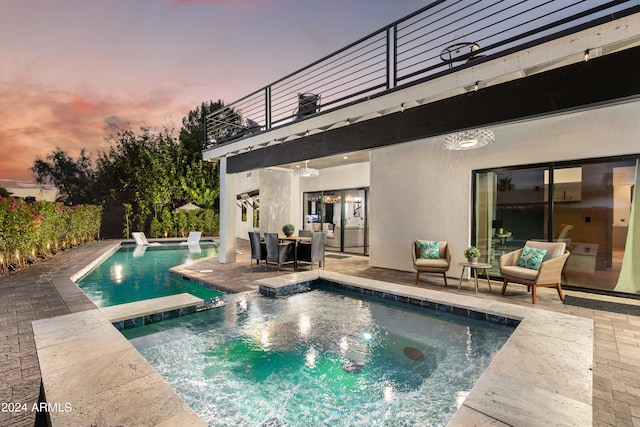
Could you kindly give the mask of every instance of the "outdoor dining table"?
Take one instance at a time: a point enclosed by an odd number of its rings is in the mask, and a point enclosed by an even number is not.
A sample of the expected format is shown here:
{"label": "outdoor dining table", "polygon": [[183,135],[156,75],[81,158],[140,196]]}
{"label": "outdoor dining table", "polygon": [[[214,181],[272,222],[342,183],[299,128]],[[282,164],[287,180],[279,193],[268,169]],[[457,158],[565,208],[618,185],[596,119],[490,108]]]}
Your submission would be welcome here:
{"label": "outdoor dining table", "polygon": [[294,246],[294,270],[297,270],[298,256],[298,247],[300,242],[311,243],[311,237],[292,236],[280,235],[278,237],[279,241],[288,241],[293,242]]}

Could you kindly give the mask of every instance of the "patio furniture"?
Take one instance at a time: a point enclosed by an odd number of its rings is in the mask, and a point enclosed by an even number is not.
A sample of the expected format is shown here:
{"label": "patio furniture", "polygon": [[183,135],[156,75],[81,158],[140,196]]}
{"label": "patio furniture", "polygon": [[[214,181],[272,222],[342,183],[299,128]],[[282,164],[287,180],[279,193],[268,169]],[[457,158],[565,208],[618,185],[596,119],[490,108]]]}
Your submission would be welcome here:
{"label": "patio furniture", "polygon": [[440,52],[440,59],[447,64],[452,69],[454,62],[469,61],[485,56],[474,53],[481,48],[478,43],[472,42],[459,42],[446,47]]}
{"label": "patio furniture", "polygon": [[181,245],[194,245],[199,244],[200,239],[201,235],[201,232],[197,232],[193,231],[189,233],[188,238],[186,242],[180,242]]}
{"label": "patio furniture", "polygon": [[312,234],[310,243],[300,242],[297,248],[297,264],[302,261],[310,263],[310,269],[313,269],[313,264],[318,261],[319,265],[319,268],[325,266],[325,246],[327,237],[327,233],[322,231],[314,231]]}
{"label": "patio furniture", "polygon": [[157,246],[161,245],[161,244],[157,242],[149,243],[144,232],[132,232],[131,234],[134,239],[136,243],[136,245],[151,246]]}
{"label": "patio furniture", "polygon": [[491,292],[491,285],[488,270],[493,266],[489,263],[475,262],[475,263],[466,261],[468,262],[460,262],[458,265],[463,267],[462,272],[460,278],[458,289],[460,289],[462,284],[462,277],[463,279],[465,269],[468,268],[471,270],[471,275],[473,276],[475,284],[475,292],[478,293],[478,269],[484,270],[488,285]]}
{"label": "patio furniture", "polygon": [[303,118],[315,114],[318,110],[319,112],[320,95],[311,93],[298,93],[298,107],[294,114],[297,119]]}
{"label": "patio furniture", "polygon": [[336,225],[333,231],[327,235],[327,246],[339,248],[341,247],[343,232],[344,234],[344,247],[360,247],[364,246],[365,234],[365,227],[362,225],[349,225],[345,226],[343,231],[341,225]]}
{"label": "patio furniture", "polygon": [[[443,274],[444,282],[447,287],[447,280],[446,273],[449,269],[451,260],[451,255],[449,247],[446,241],[438,241],[416,240],[412,245],[411,249],[413,264],[417,272],[415,283],[417,287],[421,271],[422,272]],[[432,252],[421,250],[428,246],[432,247]]]}
{"label": "patio furniture", "polygon": [[310,230],[299,230],[298,235],[300,237],[311,237],[312,233],[312,231]]}
{"label": "patio furniture", "polygon": [[536,288],[540,286],[545,287],[556,287],[560,299],[564,302],[564,296],[561,287],[561,275],[566,262],[570,254],[566,247],[566,242],[541,242],[528,240],[524,248],[502,255],[499,261],[501,274],[503,278],[502,294],[504,295],[509,282],[521,284],[527,286],[527,290],[532,292],[532,303],[536,305]]}
{"label": "patio furniture", "polygon": [[261,242],[260,236],[260,232],[248,232],[251,248],[251,259],[256,260],[259,267],[263,266],[261,261],[266,260],[266,248],[265,244]]}
{"label": "patio furniture", "polygon": [[268,270],[268,263],[273,263],[277,264],[278,272],[282,264],[290,262],[295,263],[294,243],[286,242],[281,243],[277,233],[265,233],[266,257],[266,266]]}
{"label": "patio furniture", "polygon": [[308,237],[303,235],[293,236],[279,235],[278,238],[280,242],[290,242],[293,246],[292,254],[293,254],[294,265],[294,269],[298,270],[297,269],[298,253],[298,249],[299,245],[303,242],[310,245],[311,239],[311,233]]}

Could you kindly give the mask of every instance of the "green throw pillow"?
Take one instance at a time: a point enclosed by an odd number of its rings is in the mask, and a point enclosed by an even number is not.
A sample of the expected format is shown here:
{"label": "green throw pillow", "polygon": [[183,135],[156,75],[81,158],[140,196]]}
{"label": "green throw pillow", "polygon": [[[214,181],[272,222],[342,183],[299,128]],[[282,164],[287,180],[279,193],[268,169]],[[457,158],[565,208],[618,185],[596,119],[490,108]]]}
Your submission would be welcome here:
{"label": "green throw pillow", "polygon": [[420,258],[427,259],[439,259],[440,257],[439,242],[437,241],[433,242],[429,242],[419,241],[420,249]]}
{"label": "green throw pillow", "polygon": [[527,268],[535,270],[539,270],[540,267],[547,252],[547,250],[543,249],[531,248],[526,245],[523,249],[521,256],[517,264],[518,266]]}

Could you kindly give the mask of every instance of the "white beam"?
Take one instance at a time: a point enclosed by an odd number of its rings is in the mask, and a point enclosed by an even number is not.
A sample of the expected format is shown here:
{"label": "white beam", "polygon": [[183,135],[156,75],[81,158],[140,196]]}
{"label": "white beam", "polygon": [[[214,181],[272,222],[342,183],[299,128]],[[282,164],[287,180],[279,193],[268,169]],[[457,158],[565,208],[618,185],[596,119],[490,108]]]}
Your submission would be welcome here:
{"label": "white beam", "polygon": [[219,259],[221,263],[236,263],[236,240],[235,236],[236,222],[236,201],[235,180],[233,175],[227,174],[227,158],[222,158],[219,163],[220,189],[220,249]]}

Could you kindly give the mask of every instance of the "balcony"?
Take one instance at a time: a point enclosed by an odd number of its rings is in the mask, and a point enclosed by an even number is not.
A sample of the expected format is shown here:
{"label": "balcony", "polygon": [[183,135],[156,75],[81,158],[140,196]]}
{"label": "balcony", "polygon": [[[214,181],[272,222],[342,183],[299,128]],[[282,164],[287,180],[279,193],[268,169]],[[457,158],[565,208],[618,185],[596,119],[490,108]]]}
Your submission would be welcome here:
{"label": "balcony", "polygon": [[[206,119],[206,145],[210,150],[297,124],[421,84],[579,32],[640,12],[640,0],[617,0],[604,3],[596,0],[577,1],[533,0],[514,2],[479,1],[467,6],[454,2],[440,0],[435,2],[379,30],[212,113]],[[578,53],[588,59],[608,53],[600,47]],[[557,59],[557,64],[536,65],[536,71],[576,60],[563,57]],[[337,125],[333,118],[320,126],[321,132]],[[292,137],[308,136],[308,128],[300,124],[298,133]],[[465,89],[478,90],[479,81]],[[274,142],[280,143],[288,139],[287,135]],[[609,50],[614,51],[621,46],[611,46]],[[353,120],[348,118],[343,121],[349,125]],[[505,76],[494,76],[501,80]]]}

